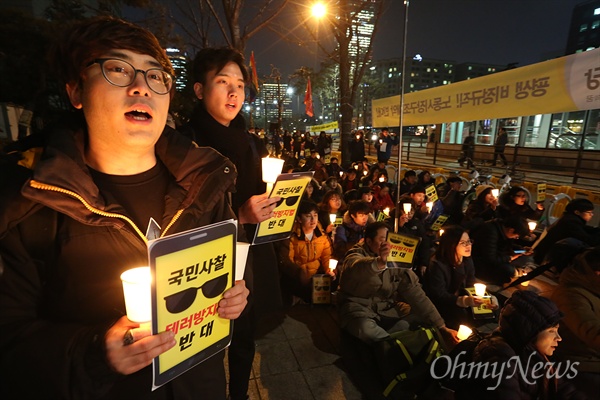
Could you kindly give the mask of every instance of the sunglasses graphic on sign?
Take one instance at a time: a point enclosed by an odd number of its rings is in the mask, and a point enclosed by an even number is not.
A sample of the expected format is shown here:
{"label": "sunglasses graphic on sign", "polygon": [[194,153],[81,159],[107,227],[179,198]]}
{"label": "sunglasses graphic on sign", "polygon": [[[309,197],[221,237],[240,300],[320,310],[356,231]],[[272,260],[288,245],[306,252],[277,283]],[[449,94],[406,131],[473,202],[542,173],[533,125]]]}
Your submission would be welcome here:
{"label": "sunglasses graphic on sign", "polygon": [[165,297],[166,308],[170,313],[175,314],[182,312],[189,308],[194,302],[196,298],[198,290],[202,289],[202,294],[207,298],[214,298],[223,293],[227,285],[229,272],[225,274],[207,281],[199,287],[192,287]]}
{"label": "sunglasses graphic on sign", "polygon": [[276,204],[275,208],[279,207],[285,200],[286,205],[289,207],[293,206],[298,200],[300,196],[292,196],[285,198],[281,198]]}

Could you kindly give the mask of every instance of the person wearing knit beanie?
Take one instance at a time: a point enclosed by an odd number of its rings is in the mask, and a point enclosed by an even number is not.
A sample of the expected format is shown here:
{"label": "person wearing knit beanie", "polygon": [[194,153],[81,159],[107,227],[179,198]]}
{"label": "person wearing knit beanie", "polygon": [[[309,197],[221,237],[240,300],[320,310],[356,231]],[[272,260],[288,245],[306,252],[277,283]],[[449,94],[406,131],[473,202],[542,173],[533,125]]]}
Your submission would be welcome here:
{"label": "person wearing knit beanie", "polygon": [[513,347],[517,347],[519,350],[532,343],[538,334],[546,329],[557,325],[563,316],[562,313],[552,301],[531,291],[516,291],[506,303],[500,315],[499,324],[499,328],[503,336]]}
{"label": "person wearing knit beanie", "polygon": [[[520,290],[514,292],[501,311],[499,326],[490,337],[484,339],[478,344],[473,353],[473,361],[478,365],[496,365],[500,374],[496,376],[478,376],[464,393],[457,394],[455,398],[486,398],[498,400],[553,399],[587,399],[585,395],[580,392],[570,380],[573,376],[572,364],[555,363],[549,360],[561,340],[558,331],[559,320],[564,316],[552,301],[531,291]],[[566,369],[570,371],[571,375],[565,374]],[[559,369],[563,373],[556,373]]]}

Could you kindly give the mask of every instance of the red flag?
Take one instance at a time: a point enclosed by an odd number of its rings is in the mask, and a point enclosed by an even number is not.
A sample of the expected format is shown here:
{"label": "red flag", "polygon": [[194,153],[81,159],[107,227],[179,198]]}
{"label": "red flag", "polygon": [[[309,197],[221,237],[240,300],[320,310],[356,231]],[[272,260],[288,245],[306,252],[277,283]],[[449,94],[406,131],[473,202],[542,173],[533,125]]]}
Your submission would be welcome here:
{"label": "red flag", "polygon": [[257,94],[258,92],[259,94],[259,87],[257,75],[257,70],[253,50],[251,53],[250,62],[250,66],[252,70],[252,75],[251,80],[252,78],[252,83]]}
{"label": "red flag", "polygon": [[304,101],[305,107],[305,112],[309,117],[313,117],[314,115],[313,109],[312,92],[310,78],[308,78],[307,87]]}

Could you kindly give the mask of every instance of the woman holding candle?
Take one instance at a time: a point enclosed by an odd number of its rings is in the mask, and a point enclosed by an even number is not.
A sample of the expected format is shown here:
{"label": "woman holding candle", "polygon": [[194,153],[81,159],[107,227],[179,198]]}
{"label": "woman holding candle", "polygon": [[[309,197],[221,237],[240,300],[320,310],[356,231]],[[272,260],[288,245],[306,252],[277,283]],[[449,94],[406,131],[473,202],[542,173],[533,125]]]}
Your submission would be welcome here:
{"label": "woman holding candle", "polygon": [[464,294],[464,288],[473,286],[476,282],[475,270],[471,256],[472,242],[466,230],[460,226],[448,226],[440,238],[439,245],[424,278],[424,289],[450,328],[457,329],[462,324],[472,325],[473,321],[468,311],[468,307],[478,306],[484,302],[481,298]]}
{"label": "woman holding candle", "polygon": [[381,183],[373,186],[374,193],[374,197],[377,203],[378,207],[378,211],[381,211],[387,208],[391,210],[395,207],[395,203],[392,199],[390,192],[390,185],[385,183]]}
{"label": "woman holding candle", "polygon": [[324,227],[325,233],[330,237],[334,229],[334,224],[330,220],[330,214],[334,214],[341,218],[346,210],[346,204],[343,199],[341,194],[337,191],[331,190],[326,192],[322,200],[319,204],[319,221],[322,227]]}
{"label": "woman holding candle", "polygon": [[473,353],[473,362],[488,366],[493,363],[497,366],[498,374],[486,374],[480,373],[470,377],[476,379],[469,385],[464,385],[461,392],[455,393],[456,398],[467,398],[476,399],[491,398],[501,400],[530,399],[587,399],[585,395],[577,391],[575,387],[569,380],[573,378],[573,365],[552,363],[551,358],[562,339],[558,332],[559,323],[563,315],[552,301],[531,291],[515,291],[505,304],[500,314],[498,327],[489,338],[484,339],[478,344]]}
{"label": "woman holding candle", "polygon": [[514,186],[500,196],[498,211],[499,217],[506,218],[510,215],[518,215],[526,219],[537,221],[541,218],[545,209],[544,208],[543,203],[536,203],[536,207],[535,211],[528,203],[528,200],[526,192],[521,186]]}
{"label": "woman holding candle", "polygon": [[489,185],[480,185],[476,187],[476,198],[469,204],[462,222],[463,226],[471,229],[484,222],[492,220],[498,216],[496,211],[498,204],[498,199],[492,194],[493,187]]}

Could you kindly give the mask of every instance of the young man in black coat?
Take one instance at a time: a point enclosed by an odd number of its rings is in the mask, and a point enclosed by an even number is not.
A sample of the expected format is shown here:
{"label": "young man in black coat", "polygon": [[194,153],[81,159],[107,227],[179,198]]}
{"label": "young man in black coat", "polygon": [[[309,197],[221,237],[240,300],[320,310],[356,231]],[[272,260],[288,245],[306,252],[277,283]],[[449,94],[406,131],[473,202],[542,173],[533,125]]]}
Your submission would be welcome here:
{"label": "young man in black coat", "polygon": [[[245,96],[244,89],[249,77],[242,54],[233,49],[223,48],[206,48],[198,52],[194,60],[194,92],[199,100],[190,123],[184,129],[199,146],[210,146],[228,158],[235,164],[238,174],[235,192],[232,196],[232,207],[238,218],[239,223],[243,224],[249,239],[254,236],[257,224],[270,218],[275,207],[279,197],[268,198],[265,184],[262,180],[261,158],[267,156],[268,152],[259,137],[246,131],[245,121],[240,112]],[[276,254],[271,243],[251,247],[252,267],[246,269],[245,278],[251,292],[247,309],[235,323],[232,343],[229,350],[230,394],[231,399],[247,399],[248,382],[254,356],[254,336],[255,310],[259,304],[274,307],[281,303]]]}

